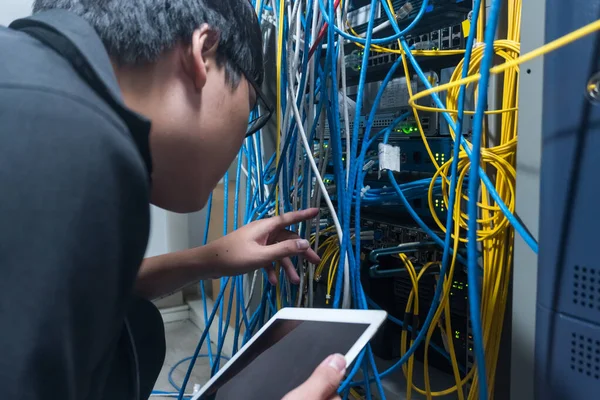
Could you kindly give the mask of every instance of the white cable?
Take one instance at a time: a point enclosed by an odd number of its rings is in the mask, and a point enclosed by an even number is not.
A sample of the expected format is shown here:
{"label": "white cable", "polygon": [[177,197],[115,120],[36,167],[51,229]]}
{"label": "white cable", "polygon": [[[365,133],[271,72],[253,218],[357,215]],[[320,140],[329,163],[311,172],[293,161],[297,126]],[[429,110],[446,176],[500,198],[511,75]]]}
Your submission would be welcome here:
{"label": "white cable", "polygon": [[[339,54],[337,66],[339,72],[340,71],[341,69],[341,83],[343,96],[342,109],[344,118],[346,145],[346,190],[348,190],[350,167],[350,159],[349,155],[350,145],[350,131],[349,124],[348,101],[346,87],[346,74],[344,50],[344,45],[342,42],[339,46]],[[342,12],[341,7],[338,7],[336,11],[337,22],[340,27],[342,27]],[[346,3],[350,1],[346,0]],[[338,76],[340,76],[338,72]]]}
{"label": "white cable", "polygon": [[253,274],[252,283],[251,281],[250,289],[250,293],[247,300],[245,305],[245,309],[246,311],[248,310],[254,294],[255,290],[256,282],[257,280],[258,270],[255,270]]}
{"label": "white cable", "polygon": [[[373,28],[372,32],[375,33],[377,33],[390,26],[391,24],[392,23],[388,20]],[[362,38],[366,37],[366,32],[362,32],[364,33],[360,33],[358,36]]]}
{"label": "white cable", "polygon": [[[292,102],[291,107],[298,126],[298,129],[308,158],[312,169],[316,176],[317,182],[322,190],[325,201],[330,211],[340,243],[342,242],[343,234],[336,211],[332,203],[316,164],[310,148],[306,134],[303,128],[301,119],[298,108],[296,106],[295,102]],[[344,283],[343,293],[342,308],[350,308],[350,300],[349,264],[347,253],[346,253],[344,258],[343,285]],[[290,91],[291,87],[287,89]]]}
{"label": "white cable", "polygon": [[252,188],[256,190],[258,187],[256,183],[256,181],[253,175],[248,172],[246,168],[245,168],[242,163],[241,168],[241,169],[244,174],[247,178],[248,179],[250,179]]}
{"label": "white cable", "polygon": [[[258,146],[256,145],[256,141],[248,139],[246,141],[248,152],[253,151],[255,156],[257,166],[256,179],[254,175],[251,175],[252,179],[251,183],[255,186],[252,187],[256,190],[261,186],[263,186],[265,194],[268,198],[268,185],[262,182],[263,176],[259,172],[258,163],[261,163],[262,169],[264,174],[264,161],[259,158]],[[242,164],[242,169],[247,177],[249,175],[247,171]],[[251,143],[253,147],[250,149],[248,145]],[[249,157],[247,157],[247,163],[250,163]],[[259,116],[261,111],[259,106]],[[261,148],[262,144],[263,140],[261,140]]]}

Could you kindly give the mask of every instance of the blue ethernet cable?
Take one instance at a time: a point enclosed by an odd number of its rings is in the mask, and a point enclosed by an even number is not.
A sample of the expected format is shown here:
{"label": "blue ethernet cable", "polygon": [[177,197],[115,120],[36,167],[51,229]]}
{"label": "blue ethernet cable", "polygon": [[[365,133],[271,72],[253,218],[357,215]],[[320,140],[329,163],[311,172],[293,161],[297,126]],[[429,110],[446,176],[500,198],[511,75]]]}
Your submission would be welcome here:
{"label": "blue ethernet cable", "polygon": [[[228,232],[228,225],[229,203],[229,172],[227,171],[224,176],[223,181],[224,200],[223,207],[223,230],[222,232],[223,236],[226,236]],[[224,303],[222,302],[220,303],[215,303],[214,307],[219,307],[218,330],[217,343],[220,344],[224,340],[223,333],[223,323]],[[223,283],[229,281],[229,279],[221,278],[220,283],[222,287],[227,286]],[[217,358],[213,367],[219,362],[218,355],[221,353],[217,351]],[[206,325],[209,327],[211,325]]]}
{"label": "blue ethernet cable", "polygon": [[[355,243],[355,254],[352,253],[352,244],[350,240],[350,211],[352,200],[352,194],[355,189],[357,166],[362,165],[366,151],[365,145],[368,139],[369,129],[368,125],[363,140],[363,149],[357,158],[358,146],[358,132],[364,87],[372,29],[376,0],[372,0],[371,7],[371,13],[367,30],[367,40],[364,52],[358,90],[354,125],[351,148],[346,155],[351,161],[351,168],[347,182],[348,188],[344,197],[341,197],[344,210],[343,219],[345,235],[340,254],[347,254],[349,259],[351,285],[356,307],[366,309],[365,295],[360,282],[360,269],[357,263],[359,259],[360,239],[360,223],[359,219],[360,211],[360,199],[357,199],[355,207],[355,232],[356,236]],[[373,371],[377,370],[370,346],[367,346],[366,350],[368,357],[365,361],[365,365],[371,364]],[[375,372],[375,381],[381,397],[385,398],[379,375]],[[338,283],[336,287],[335,296],[339,301],[341,281],[338,267]],[[387,80],[382,86],[386,85],[394,71],[388,72]],[[378,94],[380,99],[383,90],[381,86]],[[334,81],[334,92],[337,96],[337,89]],[[376,103],[371,111],[372,114],[377,107]],[[368,376],[368,367],[363,373]],[[363,173],[359,169],[358,174]]]}
{"label": "blue ethernet cable", "polygon": [[[213,321],[216,314],[218,304],[222,301],[226,285],[222,285],[220,292],[215,302],[215,305],[208,320],[207,319],[206,327],[203,332],[193,355],[182,385],[179,393],[178,400],[182,400],[185,393],[186,386],[189,381],[190,376],[201,348],[206,338],[208,333],[209,328],[212,324]],[[227,280],[230,278],[224,278]]]}
{"label": "blue ethernet cable", "polygon": [[[348,187],[353,189],[347,191],[347,196],[345,204],[349,218],[349,210],[354,190],[356,188],[357,194],[357,198],[355,206],[355,232],[360,232],[360,200],[358,193],[362,185],[364,179],[364,173],[359,169],[364,163],[364,158],[367,150],[370,145],[369,138],[370,132],[378,105],[385,88],[391,79],[399,64],[399,59],[392,66],[388,72],[378,91],[371,109],[364,135],[362,148],[360,154],[352,165],[349,177],[349,182]],[[355,120],[352,150],[348,156],[352,157],[356,154],[358,145],[358,124]],[[363,59],[361,69],[361,79],[366,72],[368,60],[368,48],[366,47],[363,55]],[[360,278],[359,276],[354,276],[353,283],[354,295],[360,297],[360,292],[363,288],[358,289]],[[354,259],[359,260],[360,242],[356,239]],[[362,99],[362,94],[364,90],[364,84],[361,88],[359,80],[359,85],[357,99]],[[398,118],[398,123],[403,119],[407,117],[408,112]],[[363,177],[358,183],[355,179],[357,174]],[[369,38],[371,30],[367,30],[367,38]],[[353,270],[358,270],[357,266],[353,265]],[[368,308],[365,302],[362,308]],[[359,111],[357,111],[355,116],[359,116]],[[393,125],[387,129],[393,129]]]}
{"label": "blue ethernet cable", "polygon": [[[172,375],[177,368],[182,364],[193,359],[193,357],[191,356],[183,359],[174,364],[169,371],[168,376],[168,380],[172,387],[178,392],[182,389],[176,384]],[[151,392],[154,394],[175,394],[175,393],[164,391],[157,391],[159,390]],[[210,357],[208,354],[199,354],[197,358],[201,358]],[[219,357],[228,361],[230,357],[223,356]]]}
{"label": "blue ethernet cable", "polygon": [[[338,118],[339,119],[337,79],[337,52],[334,27],[328,26],[328,45],[325,59],[331,62],[325,63],[324,68],[319,70],[321,83],[324,87],[327,81],[328,71],[331,76],[331,98],[328,97],[326,88],[321,91],[322,101],[326,106],[330,100],[331,104],[327,109],[326,115],[328,119],[330,130],[330,141],[332,152],[332,156],[334,167],[334,174],[336,178],[337,186],[336,190],[338,198],[342,197],[346,183],[342,161],[343,153],[341,135]],[[329,0],[330,9],[329,11],[332,19],[334,14],[333,0]],[[338,210],[338,219],[343,220],[343,210]]]}
{"label": "blue ethernet cable", "polygon": [[[205,225],[203,241],[204,246],[208,241],[208,237],[210,222],[212,207],[213,194],[212,191],[208,198]],[[204,285],[204,281],[201,281],[199,285],[200,285],[200,289],[203,303],[203,310],[204,320],[206,321],[208,316],[207,313],[206,299],[206,295]],[[213,361],[212,349],[209,345],[208,352],[209,360],[212,367]],[[210,344],[210,333],[207,333],[207,338]]]}
{"label": "blue ethernet cable", "polygon": [[[371,399],[371,384],[370,384],[368,379],[369,375],[369,361],[366,357],[363,361],[363,386],[365,389],[365,395],[366,399]],[[346,393],[348,395],[350,391],[350,387],[349,387]],[[374,373],[376,373],[376,370],[374,370]]]}
{"label": "blue ethernet cable", "polygon": [[[396,370],[408,360],[420,345],[430,325],[440,298],[443,285],[443,280],[446,274],[448,268],[449,238],[451,235],[451,229],[447,229],[452,225],[451,217],[451,213],[448,213],[447,220],[446,240],[443,246],[446,251],[444,251],[444,257],[446,257],[446,262],[442,262],[440,270],[440,279],[436,287],[431,307],[427,315],[422,327],[410,348],[399,361],[387,370],[380,374],[381,377],[385,377]],[[392,172],[388,170],[388,175],[392,183],[398,192],[409,212],[414,212],[404,197],[396,182]],[[471,51],[467,51],[467,57],[465,59],[465,68],[467,71],[470,60],[470,55]],[[474,31],[476,23],[471,25],[470,39],[474,37]],[[476,22],[477,14],[479,11],[479,7],[474,8],[474,17]],[[422,222],[418,216],[411,214],[417,223]],[[449,202],[453,202],[455,197],[450,194]],[[387,142],[389,135],[388,133],[383,142]],[[455,157],[453,162],[457,163],[458,157]],[[454,146],[456,150],[460,146]],[[480,0],[476,0],[478,5]],[[456,171],[453,176],[456,177]],[[453,180],[455,185],[457,181]]]}
{"label": "blue ethernet cable", "polygon": [[[395,41],[412,30],[420,21],[428,7],[428,0],[424,0],[419,11],[411,23],[403,30],[393,35],[388,37],[372,39],[372,44],[383,45]],[[366,40],[349,34],[344,31],[333,24],[334,26],[335,32],[344,38],[352,42],[365,45],[367,41]],[[330,22],[333,18],[327,16],[323,0],[318,0],[322,15],[325,22],[330,26],[332,25]],[[388,7],[384,0],[382,0],[383,8]],[[390,21],[393,25],[395,22],[395,18]],[[367,30],[368,35],[369,30]]]}
{"label": "blue ethernet cable", "polygon": [[[242,283],[237,275],[234,279],[231,289],[229,306],[230,308],[234,292],[238,299],[236,303],[234,338],[232,353],[234,355],[237,351],[237,338],[239,337],[240,323],[240,312],[243,312],[243,301],[241,304],[241,309],[240,311],[239,292],[239,288]],[[239,218],[239,201],[240,185],[241,169],[243,152],[239,150],[236,170],[235,193],[234,203],[233,222],[233,231],[237,230]],[[249,177],[245,180],[248,188]],[[229,325],[229,319],[228,317],[227,325]],[[218,363],[216,363],[217,367],[218,369]]]}
{"label": "blue ethernet cable", "polygon": [[[376,4],[377,0],[371,0],[371,6],[367,30],[365,46],[363,54],[362,66],[359,79],[358,89],[354,120],[353,132],[351,140],[351,147],[345,156],[350,158],[351,169],[347,184],[347,192],[351,192],[354,189],[352,171],[356,168],[352,161],[357,153],[360,116],[362,105],[364,88],[372,36],[375,14]],[[350,201],[343,203],[344,212],[342,216],[344,234],[342,238],[341,245],[340,254],[345,255],[350,253],[351,245],[349,231],[350,233]],[[344,269],[338,267],[336,279],[336,287],[339,288],[342,284]],[[334,307],[338,308],[340,304],[341,290],[336,290],[334,297]],[[336,100],[337,94],[336,80],[332,81],[334,100]],[[333,21],[333,0],[329,0],[330,11],[330,20]],[[338,182],[338,188],[339,198],[342,199],[339,186],[345,181],[340,179]],[[330,37],[333,37],[333,27],[330,23]],[[336,111],[337,101],[332,101],[335,112]],[[343,263],[343,257],[341,257],[339,262]],[[337,179],[341,178],[336,176]],[[331,65],[337,65],[336,63]],[[332,67],[332,70],[336,69]]]}
{"label": "blue ethernet cable", "polygon": [[239,339],[242,319],[241,314],[245,311],[243,295],[243,276],[237,276],[233,278],[236,280],[235,290],[236,302],[236,306],[235,323],[233,344],[232,355],[234,355],[237,353],[239,345]]}
{"label": "blue ethernet cable", "polygon": [[[479,387],[479,399],[487,400],[488,393],[486,368],[480,306],[479,281],[474,273],[479,268],[478,261],[477,236],[477,214],[478,207],[477,202],[479,191],[480,157],[481,153],[481,141],[483,126],[484,113],[487,106],[487,96],[478,96],[473,122],[472,141],[472,150],[470,158],[471,163],[469,172],[470,178],[468,185],[468,194],[469,198],[467,206],[468,222],[467,238],[468,272],[468,284],[469,304],[473,333],[475,358],[478,371]],[[486,25],[484,40],[485,45],[483,58],[481,62],[481,75],[479,86],[479,93],[487,93],[494,53],[494,40],[502,3],[500,0],[493,0]]]}
{"label": "blue ethernet cable", "polygon": [[[211,377],[217,372],[220,367],[220,357],[223,348],[226,335],[230,324],[232,308],[233,300],[233,296],[235,292],[236,282],[235,277],[230,279],[231,283],[227,308],[226,320],[222,322],[222,317],[220,314],[220,324],[224,322],[225,327],[219,339],[217,349],[217,358],[211,369]],[[221,303],[221,311],[223,308],[223,303]],[[224,286],[225,288],[227,285],[227,281]],[[236,330],[240,328],[236,326]]]}

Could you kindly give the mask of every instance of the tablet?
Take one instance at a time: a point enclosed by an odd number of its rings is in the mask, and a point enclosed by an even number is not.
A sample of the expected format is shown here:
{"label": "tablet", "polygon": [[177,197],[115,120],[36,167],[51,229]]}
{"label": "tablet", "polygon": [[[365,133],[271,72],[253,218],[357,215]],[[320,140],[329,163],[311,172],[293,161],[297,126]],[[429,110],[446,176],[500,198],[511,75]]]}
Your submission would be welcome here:
{"label": "tablet", "polygon": [[387,312],[379,310],[353,310],[294,308],[284,308],[269,320],[262,329],[249,340],[212,379],[195,394],[192,400],[229,400],[233,399],[256,400],[279,400],[286,394],[304,382],[322,361],[330,355],[336,353],[344,354],[348,366],[352,363],[385,320]]}

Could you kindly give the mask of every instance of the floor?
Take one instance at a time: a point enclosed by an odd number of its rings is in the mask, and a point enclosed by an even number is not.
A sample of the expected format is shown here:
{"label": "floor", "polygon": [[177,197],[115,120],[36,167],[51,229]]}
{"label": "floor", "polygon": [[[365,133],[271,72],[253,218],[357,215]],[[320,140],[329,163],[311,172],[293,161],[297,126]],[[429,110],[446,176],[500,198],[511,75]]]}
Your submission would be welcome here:
{"label": "floor", "polygon": [[[183,359],[192,355],[202,332],[198,327],[188,320],[179,322],[174,322],[165,324],[167,351],[164,365],[155,386],[155,390],[173,392],[175,388],[169,383],[168,375],[173,366]],[[386,398],[396,400],[406,400],[406,384],[401,370],[388,377],[383,383]],[[190,379],[187,392],[191,394],[194,384],[205,384],[210,378],[210,367],[207,357],[199,357]],[[432,369],[431,378],[433,390],[440,390],[453,386],[452,377]],[[174,382],[178,385],[182,383],[189,363],[185,362],[179,365],[172,374]],[[423,387],[423,368],[421,363],[415,362],[415,382],[419,387]],[[377,363],[380,370],[385,370],[392,363],[379,360]],[[457,398],[456,393],[436,398],[446,400]],[[425,399],[425,397],[413,392],[412,399]],[[379,396],[373,395],[374,400],[379,399]],[[205,347],[200,354],[206,354]],[[152,399],[158,399],[162,398],[153,396]],[[213,349],[216,347],[213,342]]]}
{"label": "floor", "polygon": [[[198,327],[188,320],[185,321],[175,322],[165,324],[166,345],[167,349],[164,365],[154,388],[156,390],[172,392],[174,388],[169,382],[168,375],[173,366],[183,359],[192,356],[202,332]],[[189,389],[185,392],[191,393],[195,383],[202,385],[210,379],[210,369],[208,358],[204,357],[200,357],[197,361],[187,387]],[[179,387],[184,379],[189,363],[185,362],[179,365],[172,374],[172,378]],[[206,354],[206,347],[201,352],[201,354]],[[160,397],[153,397],[153,399],[160,399]],[[213,343],[213,349],[216,347]]]}

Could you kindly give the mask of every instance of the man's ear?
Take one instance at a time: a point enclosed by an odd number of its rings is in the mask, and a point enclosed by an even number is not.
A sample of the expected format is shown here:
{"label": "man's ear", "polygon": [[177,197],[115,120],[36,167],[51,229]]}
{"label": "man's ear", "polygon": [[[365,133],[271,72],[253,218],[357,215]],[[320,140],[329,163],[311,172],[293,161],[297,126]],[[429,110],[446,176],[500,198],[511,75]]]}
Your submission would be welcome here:
{"label": "man's ear", "polygon": [[203,24],[200,28],[195,30],[192,35],[191,43],[186,52],[183,60],[184,68],[189,75],[194,84],[196,90],[199,91],[203,88],[206,82],[208,69],[215,67],[214,63],[216,59],[216,53],[218,46],[218,42],[219,36],[217,32],[210,28],[207,24]]}

